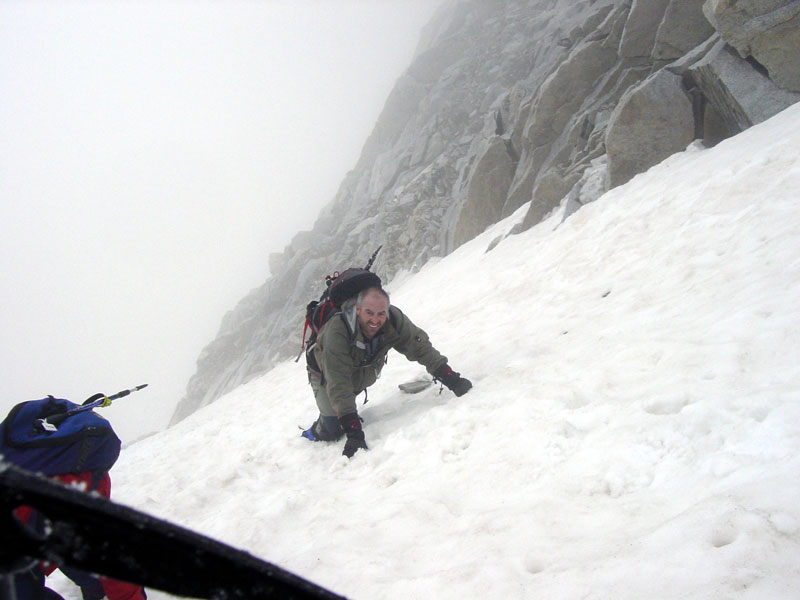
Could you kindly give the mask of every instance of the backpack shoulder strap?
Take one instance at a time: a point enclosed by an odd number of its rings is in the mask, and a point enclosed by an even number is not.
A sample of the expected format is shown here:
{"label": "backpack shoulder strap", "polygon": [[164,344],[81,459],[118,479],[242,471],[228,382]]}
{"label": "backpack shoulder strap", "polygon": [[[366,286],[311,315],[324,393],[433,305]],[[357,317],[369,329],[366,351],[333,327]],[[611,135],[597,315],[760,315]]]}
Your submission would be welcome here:
{"label": "backpack shoulder strap", "polygon": [[349,299],[340,307],[339,315],[344,323],[350,337],[352,338],[356,336],[357,318],[355,304],[355,299]]}

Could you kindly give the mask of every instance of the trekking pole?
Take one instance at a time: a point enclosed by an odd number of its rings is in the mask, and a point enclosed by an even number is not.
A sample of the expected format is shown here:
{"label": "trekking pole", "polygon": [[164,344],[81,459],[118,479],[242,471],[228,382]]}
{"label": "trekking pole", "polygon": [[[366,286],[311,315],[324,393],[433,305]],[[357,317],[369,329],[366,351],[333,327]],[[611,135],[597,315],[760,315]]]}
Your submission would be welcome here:
{"label": "trekking pole", "polygon": [[46,431],[56,431],[58,425],[71,416],[98,407],[105,407],[110,406],[113,401],[145,388],[149,384],[142,384],[131,389],[123,390],[107,397],[103,394],[96,394],[87,399],[82,405],[66,412],[48,416],[47,418],[37,420],[37,425]]}
{"label": "trekking pole", "polygon": [[373,264],[378,254],[382,248],[382,244],[381,244],[372,255],[367,264],[365,268],[366,271],[369,271]]}

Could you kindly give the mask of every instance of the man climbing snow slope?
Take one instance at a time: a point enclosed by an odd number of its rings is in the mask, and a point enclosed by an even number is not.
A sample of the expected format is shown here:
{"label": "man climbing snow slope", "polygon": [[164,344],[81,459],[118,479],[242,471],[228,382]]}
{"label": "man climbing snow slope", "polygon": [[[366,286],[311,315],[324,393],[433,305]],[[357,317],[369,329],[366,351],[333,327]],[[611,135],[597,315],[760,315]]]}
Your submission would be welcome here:
{"label": "man climbing snow slope", "polygon": [[391,305],[388,293],[380,287],[370,287],[360,292],[357,297],[344,303],[341,312],[327,321],[320,331],[315,344],[306,351],[308,377],[319,411],[319,418],[302,435],[312,441],[335,441],[346,435],[343,454],[349,458],[359,449],[367,449],[362,423],[357,411],[356,396],[374,384],[386,362],[387,353],[393,348],[406,357],[423,365],[432,376],[459,396],[468,392],[472,384],[449,366],[446,358],[433,347],[426,333],[412,322],[400,309]]}

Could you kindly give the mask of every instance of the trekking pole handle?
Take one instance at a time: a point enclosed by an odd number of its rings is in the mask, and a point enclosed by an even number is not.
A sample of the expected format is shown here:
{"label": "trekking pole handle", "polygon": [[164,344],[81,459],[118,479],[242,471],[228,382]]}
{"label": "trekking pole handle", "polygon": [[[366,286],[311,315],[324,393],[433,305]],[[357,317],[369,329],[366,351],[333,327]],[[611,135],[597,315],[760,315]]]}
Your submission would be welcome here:
{"label": "trekking pole handle", "polygon": [[[114,400],[120,398],[124,397],[132,393],[140,390],[148,386],[148,384],[143,384],[130,389],[124,390],[117,393],[111,396],[107,397],[107,399],[109,402]],[[107,404],[103,403],[103,406],[107,406]]]}

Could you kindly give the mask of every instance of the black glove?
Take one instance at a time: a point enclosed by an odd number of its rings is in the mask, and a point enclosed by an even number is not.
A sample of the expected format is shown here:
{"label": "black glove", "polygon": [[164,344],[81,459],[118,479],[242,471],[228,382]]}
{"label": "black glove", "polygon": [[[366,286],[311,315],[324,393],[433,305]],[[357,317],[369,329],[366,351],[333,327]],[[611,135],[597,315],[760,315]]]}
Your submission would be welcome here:
{"label": "black glove", "polygon": [[357,413],[351,413],[339,418],[339,422],[347,437],[343,451],[343,455],[351,458],[358,449],[368,450],[365,440],[365,436],[361,424],[361,420]]}
{"label": "black glove", "polygon": [[444,364],[437,369],[433,375],[435,381],[439,381],[450,390],[458,397],[467,393],[471,389],[472,384],[468,379],[461,377],[460,373],[454,372],[448,364]]}

